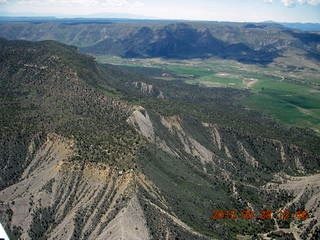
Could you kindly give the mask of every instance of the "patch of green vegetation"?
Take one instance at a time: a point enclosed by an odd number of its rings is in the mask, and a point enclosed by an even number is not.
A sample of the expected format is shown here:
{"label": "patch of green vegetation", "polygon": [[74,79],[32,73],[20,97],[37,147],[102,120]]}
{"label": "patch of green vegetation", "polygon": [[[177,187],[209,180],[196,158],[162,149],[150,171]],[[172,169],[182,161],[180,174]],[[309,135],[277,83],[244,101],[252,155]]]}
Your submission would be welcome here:
{"label": "patch of green vegetation", "polygon": [[320,129],[320,93],[314,92],[313,94],[310,87],[298,85],[290,82],[266,81],[260,81],[254,85],[253,90],[254,94],[245,99],[243,102],[246,106],[269,114],[287,124],[303,127],[309,127],[319,131]]}
{"label": "patch of green vegetation", "polygon": [[192,80],[188,80],[185,82],[192,84],[199,84],[210,87],[225,87],[240,88],[238,89],[244,88],[244,85],[241,79],[234,78],[230,78],[226,77],[225,78],[217,76],[218,75],[208,75],[210,76],[205,76]]}
{"label": "patch of green vegetation", "polygon": [[123,63],[123,61],[121,57],[114,56],[108,55],[95,55],[95,60],[100,63],[108,63],[117,64],[117,63],[122,65]]}
{"label": "patch of green vegetation", "polygon": [[32,215],[33,215],[33,219],[29,230],[28,233],[31,239],[36,239],[43,240],[47,238],[46,233],[54,222],[54,210],[50,207],[40,207],[36,209]]}
{"label": "patch of green vegetation", "polygon": [[210,69],[207,69],[195,67],[174,65],[168,65],[166,68],[176,74],[186,76],[200,77],[211,75],[214,72]]}

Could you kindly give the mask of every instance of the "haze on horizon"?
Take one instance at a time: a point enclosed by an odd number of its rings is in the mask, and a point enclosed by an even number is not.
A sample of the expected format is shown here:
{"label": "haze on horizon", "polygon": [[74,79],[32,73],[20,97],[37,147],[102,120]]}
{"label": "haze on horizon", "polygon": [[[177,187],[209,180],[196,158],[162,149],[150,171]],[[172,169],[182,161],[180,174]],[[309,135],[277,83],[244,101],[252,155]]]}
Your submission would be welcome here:
{"label": "haze on horizon", "polygon": [[218,0],[190,0],[186,2],[185,0],[164,0],[160,1],[152,0],[0,0],[0,16],[44,16],[67,17],[101,17],[120,16],[132,18],[182,19],[189,20],[231,21],[242,22],[257,22],[270,20],[280,22],[309,22],[320,23],[320,0],[226,0],[222,1]]}

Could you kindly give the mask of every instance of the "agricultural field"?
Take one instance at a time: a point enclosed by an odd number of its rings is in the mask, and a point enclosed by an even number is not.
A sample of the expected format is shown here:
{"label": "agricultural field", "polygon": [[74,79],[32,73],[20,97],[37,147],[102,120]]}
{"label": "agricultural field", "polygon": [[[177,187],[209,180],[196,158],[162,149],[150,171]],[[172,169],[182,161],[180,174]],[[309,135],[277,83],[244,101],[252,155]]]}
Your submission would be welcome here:
{"label": "agricultural field", "polygon": [[96,56],[97,62],[111,64],[120,66],[123,70],[128,70],[154,78],[165,80],[180,80],[190,84],[194,84],[205,87],[211,87],[234,88],[247,90],[251,92],[249,96],[243,99],[242,103],[248,108],[263,112],[282,122],[293,126],[304,127],[308,127],[320,133],[320,75],[317,68],[313,66],[309,67],[302,67],[298,68],[287,65],[283,66],[284,62],[280,59],[278,63],[274,63],[269,66],[244,64],[230,60],[213,59],[171,60],[158,58],[146,59],[124,59],[119,57],[105,56]]}

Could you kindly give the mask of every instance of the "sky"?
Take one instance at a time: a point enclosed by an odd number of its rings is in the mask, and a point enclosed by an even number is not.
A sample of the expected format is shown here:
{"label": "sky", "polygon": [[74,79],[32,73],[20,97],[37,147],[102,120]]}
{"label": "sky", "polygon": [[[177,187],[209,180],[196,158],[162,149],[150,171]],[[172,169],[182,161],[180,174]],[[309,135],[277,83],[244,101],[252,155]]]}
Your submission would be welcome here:
{"label": "sky", "polygon": [[320,0],[0,0],[0,16],[44,16],[67,17],[94,17],[127,16],[135,18],[148,18],[171,19],[200,20],[221,21],[252,22],[272,21],[283,22],[311,22],[320,23]]}

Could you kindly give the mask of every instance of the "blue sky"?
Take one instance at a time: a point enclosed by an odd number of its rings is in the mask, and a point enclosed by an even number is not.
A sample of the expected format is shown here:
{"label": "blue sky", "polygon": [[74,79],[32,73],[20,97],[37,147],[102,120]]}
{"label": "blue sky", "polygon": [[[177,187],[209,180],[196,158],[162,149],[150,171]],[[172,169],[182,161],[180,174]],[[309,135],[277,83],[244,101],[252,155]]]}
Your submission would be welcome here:
{"label": "blue sky", "polygon": [[254,21],[256,22],[269,20],[285,22],[315,22],[320,23],[320,0],[0,0],[0,15],[15,16],[52,16],[61,17],[84,16],[93,16],[98,13],[101,17],[105,12],[106,14],[123,13],[157,18],[170,19],[207,20],[220,21]]}

